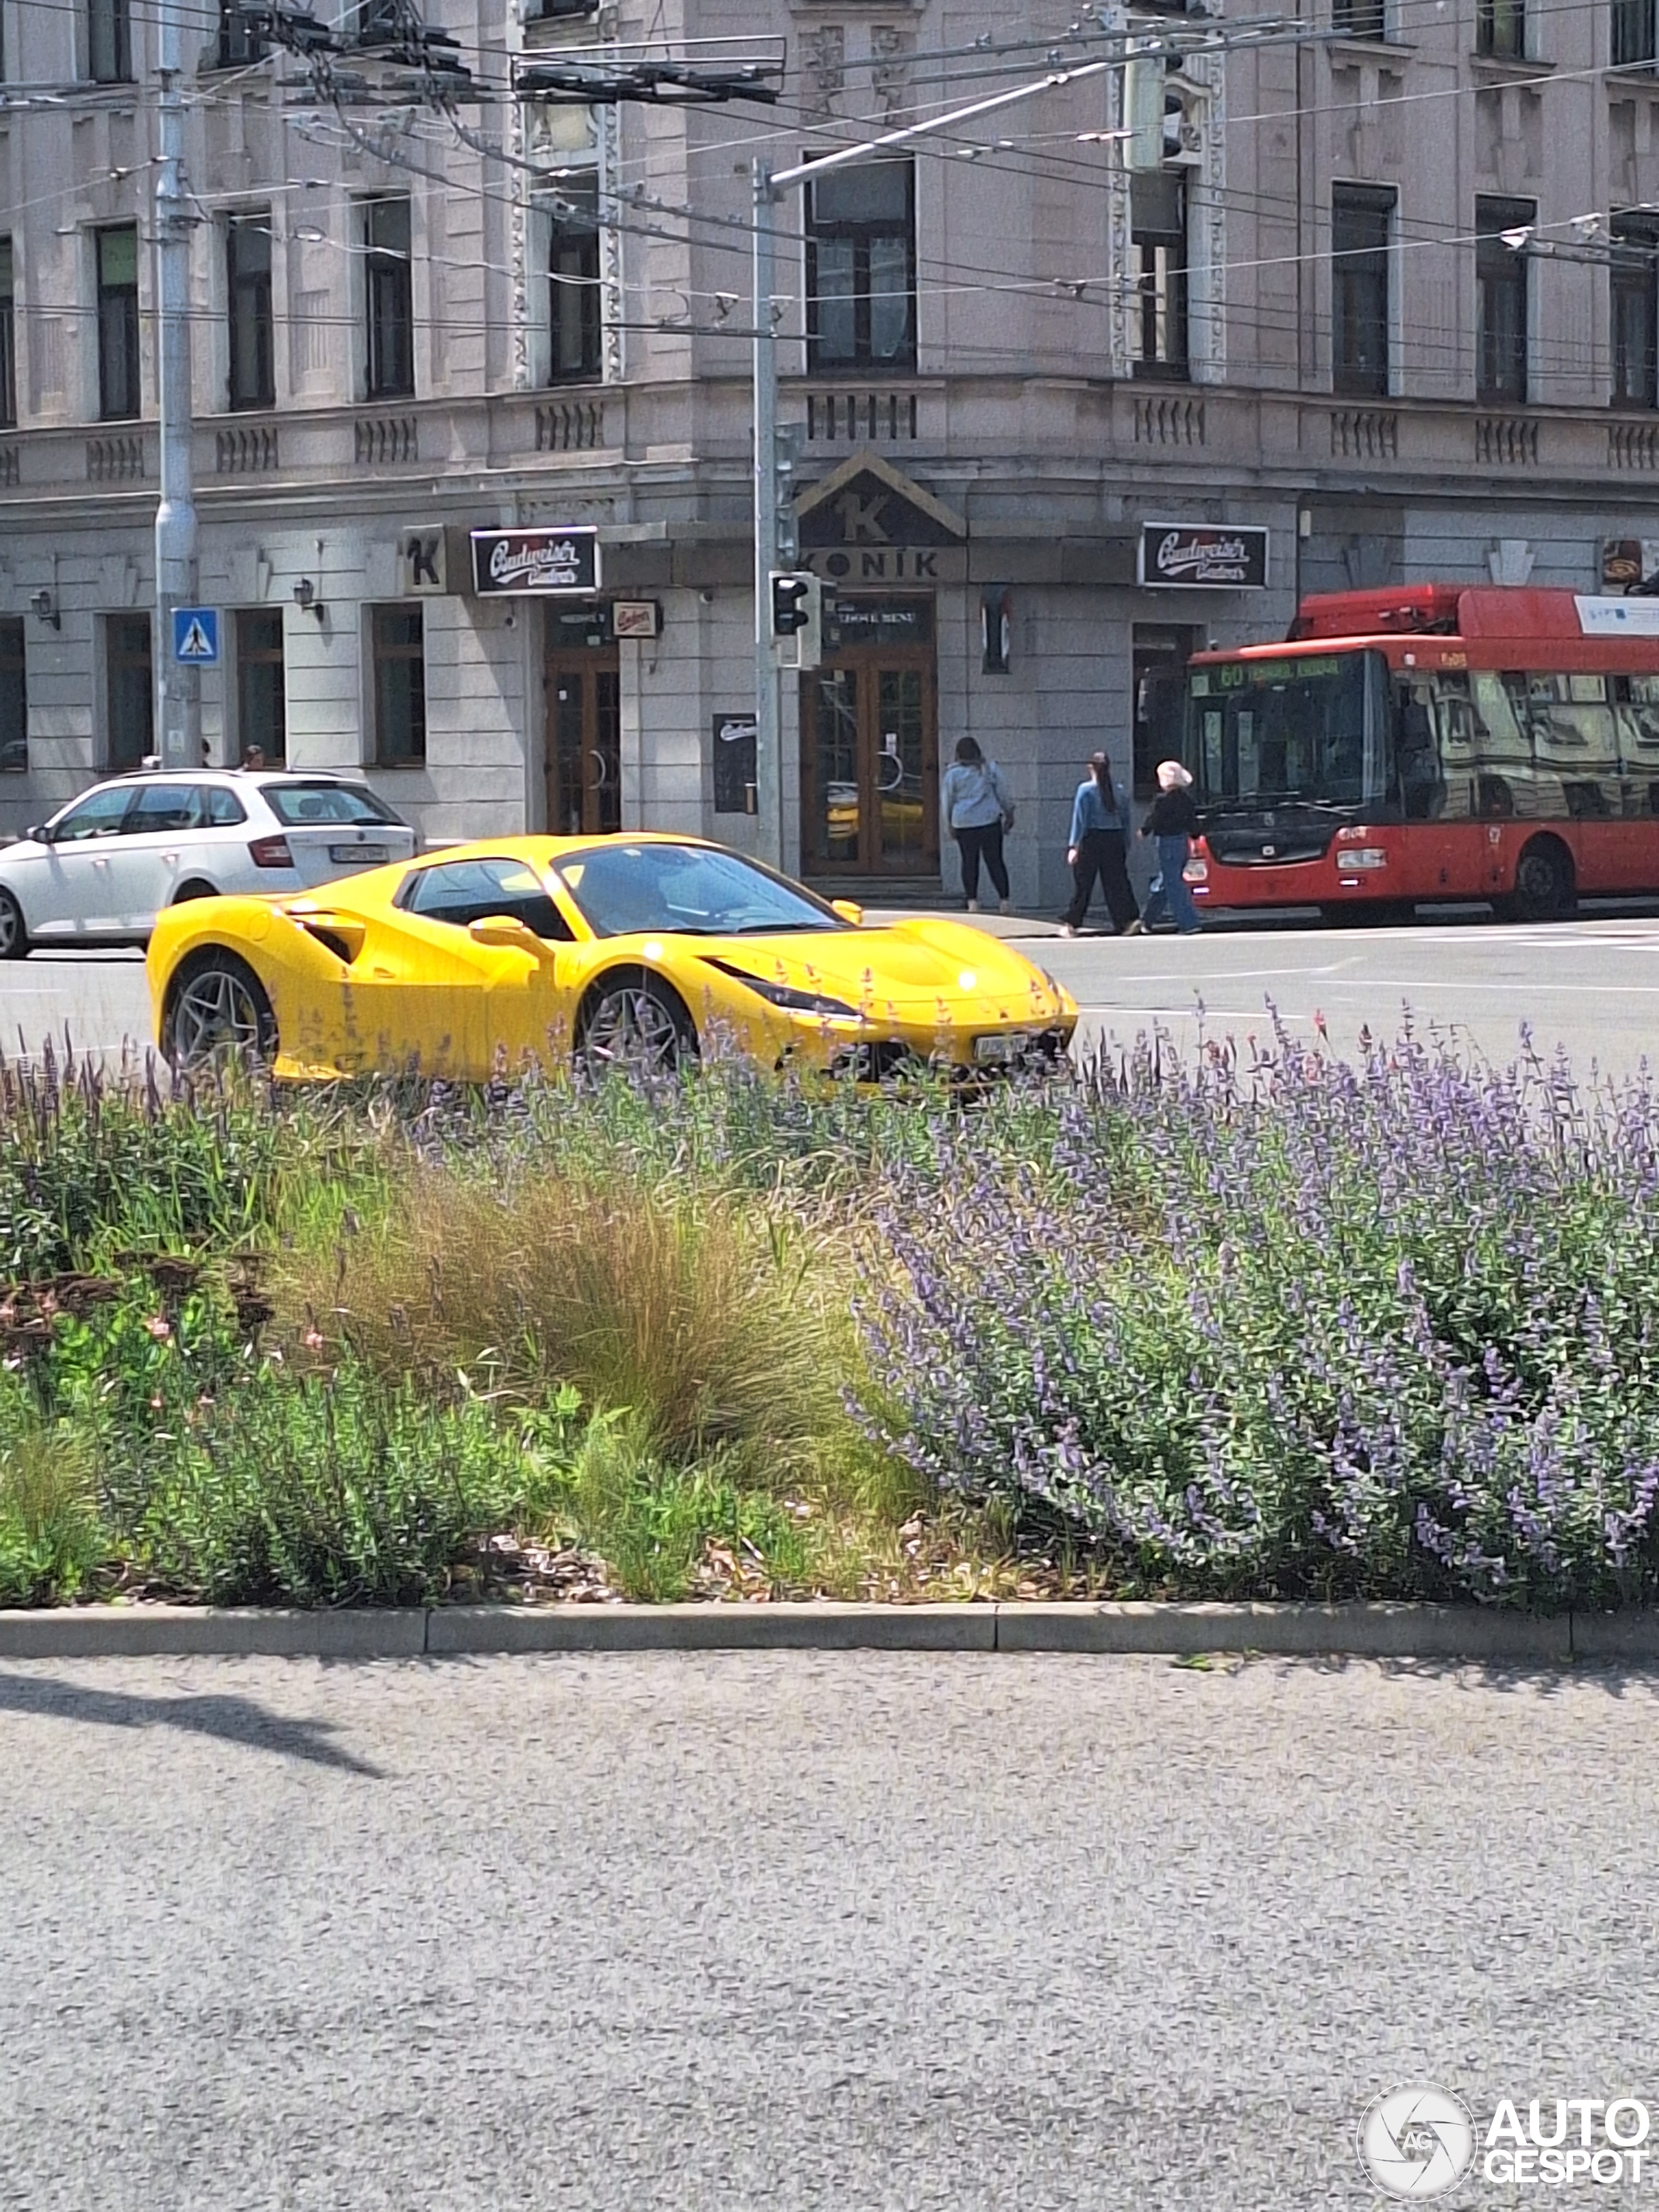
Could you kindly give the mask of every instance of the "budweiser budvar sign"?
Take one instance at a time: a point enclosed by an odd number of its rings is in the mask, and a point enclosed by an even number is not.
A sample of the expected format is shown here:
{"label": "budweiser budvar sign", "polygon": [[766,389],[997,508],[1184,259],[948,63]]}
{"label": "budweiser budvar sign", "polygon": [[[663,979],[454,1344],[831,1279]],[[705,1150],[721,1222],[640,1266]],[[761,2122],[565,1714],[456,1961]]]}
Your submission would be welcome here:
{"label": "budweiser budvar sign", "polygon": [[1139,556],[1139,580],[1144,585],[1204,588],[1261,588],[1267,583],[1267,531],[1265,527],[1195,526],[1163,523],[1142,523]]}
{"label": "budweiser budvar sign", "polygon": [[475,589],[478,595],[577,595],[592,593],[599,588],[600,575],[597,528],[583,526],[560,529],[479,530],[471,532]]}

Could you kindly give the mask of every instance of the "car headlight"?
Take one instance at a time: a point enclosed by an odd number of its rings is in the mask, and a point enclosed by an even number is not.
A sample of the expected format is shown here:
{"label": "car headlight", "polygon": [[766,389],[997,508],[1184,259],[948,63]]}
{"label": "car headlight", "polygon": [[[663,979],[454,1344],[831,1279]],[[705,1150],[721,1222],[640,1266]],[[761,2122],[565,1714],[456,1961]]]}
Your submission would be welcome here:
{"label": "car headlight", "polygon": [[729,969],[725,971],[775,1006],[786,1011],[844,1019],[860,1019],[858,1009],[823,993],[795,988]]}

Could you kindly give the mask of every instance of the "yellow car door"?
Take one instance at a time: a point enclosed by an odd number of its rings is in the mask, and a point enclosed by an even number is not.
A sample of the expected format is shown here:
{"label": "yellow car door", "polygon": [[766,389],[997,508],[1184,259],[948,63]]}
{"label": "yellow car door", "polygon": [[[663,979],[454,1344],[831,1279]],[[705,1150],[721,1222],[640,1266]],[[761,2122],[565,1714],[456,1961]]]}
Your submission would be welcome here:
{"label": "yellow car door", "polygon": [[[343,985],[337,1038],[331,1058],[344,1072],[417,1070],[426,1075],[473,1081],[487,1080],[500,1065],[515,1070],[529,1057],[545,1062],[562,1024],[556,948],[570,932],[534,870],[512,855],[440,861],[411,872],[392,904],[367,915],[364,940]],[[481,934],[472,926],[505,920],[518,928]]]}

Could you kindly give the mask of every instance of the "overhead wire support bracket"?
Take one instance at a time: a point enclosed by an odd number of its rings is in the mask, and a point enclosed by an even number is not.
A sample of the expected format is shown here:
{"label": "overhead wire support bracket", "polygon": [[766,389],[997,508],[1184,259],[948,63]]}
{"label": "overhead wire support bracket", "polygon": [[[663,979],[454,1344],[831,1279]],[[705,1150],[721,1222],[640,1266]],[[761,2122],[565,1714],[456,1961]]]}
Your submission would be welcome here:
{"label": "overhead wire support bracket", "polygon": [[752,42],[718,39],[684,40],[666,49],[659,42],[562,48],[513,62],[514,97],[558,104],[610,105],[625,102],[665,106],[713,105],[739,99],[772,106],[780,97],[787,59],[787,41],[781,38]]}

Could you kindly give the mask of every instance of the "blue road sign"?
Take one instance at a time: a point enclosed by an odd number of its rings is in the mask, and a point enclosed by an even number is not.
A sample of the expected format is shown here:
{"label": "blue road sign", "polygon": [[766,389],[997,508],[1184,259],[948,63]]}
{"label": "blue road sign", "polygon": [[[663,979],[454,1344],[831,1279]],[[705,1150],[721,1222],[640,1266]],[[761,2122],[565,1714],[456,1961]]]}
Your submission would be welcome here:
{"label": "blue road sign", "polygon": [[215,665],[220,659],[219,611],[216,608],[178,606],[173,611],[173,658],[178,663],[188,665]]}

